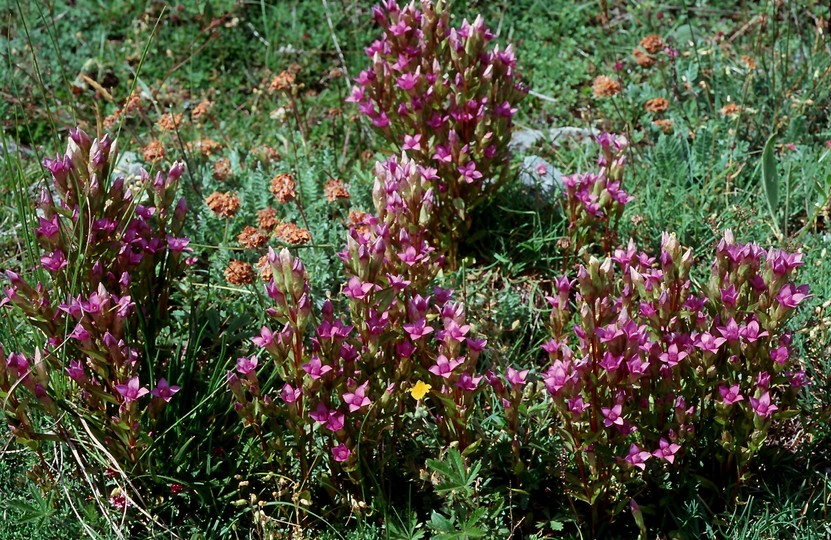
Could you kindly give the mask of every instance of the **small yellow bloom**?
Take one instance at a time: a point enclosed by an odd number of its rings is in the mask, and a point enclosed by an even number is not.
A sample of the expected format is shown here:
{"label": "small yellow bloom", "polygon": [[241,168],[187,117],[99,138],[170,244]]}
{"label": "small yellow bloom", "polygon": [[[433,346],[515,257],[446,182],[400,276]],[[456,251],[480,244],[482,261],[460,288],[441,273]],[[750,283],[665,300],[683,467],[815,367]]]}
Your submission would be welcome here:
{"label": "small yellow bloom", "polygon": [[424,398],[424,396],[428,394],[432,387],[430,384],[425,383],[422,381],[418,381],[409,391],[412,397],[418,401]]}

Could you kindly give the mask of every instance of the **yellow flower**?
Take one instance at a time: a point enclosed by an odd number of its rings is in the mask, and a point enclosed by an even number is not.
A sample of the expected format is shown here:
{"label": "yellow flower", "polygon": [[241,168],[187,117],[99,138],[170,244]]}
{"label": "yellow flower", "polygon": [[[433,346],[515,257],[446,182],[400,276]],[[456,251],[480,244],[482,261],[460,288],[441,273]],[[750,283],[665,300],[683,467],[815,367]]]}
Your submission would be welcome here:
{"label": "yellow flower", "polygon": [[424,398],[424,396],[428,394],[432,387],[430,384],[425,383],[422,381],[418,381],[409,391],[412,397],[418,401]]}

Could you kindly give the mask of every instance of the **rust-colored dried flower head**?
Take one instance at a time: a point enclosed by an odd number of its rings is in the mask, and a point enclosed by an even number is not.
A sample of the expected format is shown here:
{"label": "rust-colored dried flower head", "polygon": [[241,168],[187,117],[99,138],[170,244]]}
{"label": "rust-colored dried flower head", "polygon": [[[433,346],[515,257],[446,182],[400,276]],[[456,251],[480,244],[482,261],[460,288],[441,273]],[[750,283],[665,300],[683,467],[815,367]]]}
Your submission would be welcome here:
{"label": "rust-colored dried flower head", "polygon": [[237,237],[240,244],[245,248],[251,250],[255,250],[264,246],[268,240],[269,236],[253,226],[246,226],[241,233]]}
{"label": "rust-colored dried flower head", "polygon": [[673,125],[673,121],[669,119],[658,119],[651,121],[653,125],[661,129],[664,133],[668,134],[672,132]]}
{"label": "rust-colored dried flower head", "polygon": [[334,119],[340,117],[343,113],[343,109],[339,107],[332,107],[327,110],[327,117],[331,119]]}
{"label": "rust-colored dried flower head", "polygon": [[220,181],[225,181],[232,177],[233,173],[232,174],[231,161],[227,158],[223,158],[214,163],[214,178]]}
{"label": "rust-colored dried flower head", "polygon": [[328,74],[328,78],[333,79],[337,79],[342,78],[344,74],[343,69],[339,68],[340,67],[335,67],[330,70]]}
{"label": "rust-colored dried flower head", "polygon": [[230,219],[234,218],[240,207],[240,198],[234,193],[230,193],[214,192],[206,199],[206,203],[211,210],[219,217]]}
{"label": "rust-colored dried flower head", "polygon": [[287,223],[279,223],[274,230],[274,236],[286,243],[294,245],[305,244],[311,241],[311,234],[305,229],[301,228],[294,224],[285,222]]}
{"label": "rust-colored dried flower head", "polygon": [[744,66],[747,70],[752,71],[756,70],[757,66],[756,60],[751,57],[746,55],[741,55],[741,61]]}
{"label": "rust-colored dried flower head", "polygon": [[302,69],[303,68],[299,65],[301,64],[293,63],[288,66],[287,71],[293,75],[297,75]]}
{"label": "rust-colored dried flower head", "polygon": [[726,116],[733,117],[737,115],[742,111],[741,107],[732,102],[723,106],[719,111],[721,115]]}
{"label": "rust-colored dried flower head", "polygon": [[210,157],[220,152],[222,148],[222,144],[212,139],[204,138],[188,143],[187,147],[189,152],[197,152],[204,157]]}
{"label": "rust-colored dried flower head", "polygon": [[649,112],[656,113],[661,113],[666,111],[669,107],[669,102],[667,99],[658,97],[660,98],[656,98],[648,100],[645,105],[645,109]]}
{"label": "rust-colored dried flower head", "polygon": [[166,152],[161,142],[157,140],[153,140],[144,148],[143,152],[143,156],[145,161],[151,163],[155,163],[162,160],[165,156]]}
{"label": "rust-colored dried flower head", "polygon": [[600,98],[612,97],[620,92],[621,88],[621,84],[617,81],[605,75],[601,75],[594,79],[592,87],[593,93],[595,97]]}
{"label": "rust-colored dried flower head", "polygon": [[122,115],[127,115],[139,110],[140,110],[141,106],[141,98],[139,93],[133,92],[127,99],[122,110]]}
{"label": "rust-colored dried flower head", "polygon": [[295,73],[288,71],[283,71],[277,75],[273,78],[270,84],[270,89],[276,91],[284,91],[290,89],[294,86],[295,82]]}
{"label": "rust-colored dried flower head", "polygon": [[268,255],[263,255],[259,260],[256,266],[260,272],[261,279],[265,282],[269,282],[273,276],[273,272],[272,267],[268,260]]}
{"label": "rust-colored dried flower head", "polygon": [[349,219],[349,224],[356,229],[358,233],[364,234],[370,232],[370,226],[368,222],[369,214],[365,212],[358,210],[351,210],[348,215]]}
{"label": "rust-colored dried flower head", "polygon": [[637,64],[643,68],[647,68],[651,67],[654,63],[655,59],[647,54],[643,51],[639,49],[635,49],[633,52],[633,56]]}
{"label": "rust-colored dried flower head", "polygon": [[109,130],[114,126],[121,116],[121,109],[116,108],[113,113],[104,118],[103,123],[104,128]]}
{"label": "rust-colored dried flower head", "polygon": [[654,54],[660,51],[665,48],[665,43],[659,35],[655,34],[651,34],[644,37],[640,42],[640,46],[649,53]]}
{"label": "rust-colored dried flower head", "polygon": [[251,156],[265,166],[275,162],[279,161],[283,158],[278,151],[272,147],[267,145],[261,145],[251,150]]}
{"label": "rust-colored dried flower head", "polygon": [[181,113],[174,115],[171,113],[165,113],[157,122],[156,126],[160,131],[170,132],[178,130],[182,122],[183,114]]}
{"label": "rust-colored dried flower head", "polygon": [[213,104],[207,100],[203,100],[194,107],[191,113],[191,117],[195,120],[199,120],[208,114],[209,111]]}
{"label": "rust-colored dried flower head", "polygon": [[261,230],[272,231],[279,223],[276,210],[270,206],[266,208],[258,211],[258,224]]}
{"label": "rust-colored dried flower head", "polygon": [[324,192],[328,201],[332,203],[340,199],[349,199],[350,195],[347,188],[340,179],[332,179],[327,182],[324,187]]}
{"label": "rust-colored dried flower head", "polygon": [[246,262],[235,260],[231,260],[224,273],[226,280],[233,285],[240,286],[253,283],[255,279],[256,275],[251,265]]}
{"label": "rust-colored dried flower head", "polygon": [[290,174],[282,173],[277,175],[271,180],[270,189],[276,200],[281,203],[286,203],[296,199],[296,188],[294,179]]}

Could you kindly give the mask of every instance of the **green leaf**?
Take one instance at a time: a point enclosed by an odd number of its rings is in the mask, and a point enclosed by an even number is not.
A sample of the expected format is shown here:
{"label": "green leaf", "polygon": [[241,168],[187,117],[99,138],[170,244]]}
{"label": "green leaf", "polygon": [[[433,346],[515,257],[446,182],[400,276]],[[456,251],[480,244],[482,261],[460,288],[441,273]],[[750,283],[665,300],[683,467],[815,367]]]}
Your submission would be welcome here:
{"label": "green leaf", "polygon": [[777,212],[779,200],[777,165],[774,153],[775,140],[776,134],[769,136],[764,148],[762,158],[762,183],[773,222],[777,224],[776,212]]}

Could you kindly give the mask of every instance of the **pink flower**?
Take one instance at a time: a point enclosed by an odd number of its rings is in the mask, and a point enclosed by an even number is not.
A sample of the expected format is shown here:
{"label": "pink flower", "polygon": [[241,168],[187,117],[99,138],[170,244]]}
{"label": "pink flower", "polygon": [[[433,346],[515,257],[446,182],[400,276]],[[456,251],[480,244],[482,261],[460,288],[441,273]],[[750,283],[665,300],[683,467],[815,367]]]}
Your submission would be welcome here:
{"label": "pink flower", "polygon": [[358,300],[364,299],[375,287],[373,283],[364,283],[358,278],[353,276],[349,280],[343,292],[345,296]]}
{"label": "pink flower", "polygon": [[79,360],[71,360],[69,367],[66,368],[67,373],[70,377],[72,379],[77,382],[82,382],[86,377],[84,368],[82,364]]}
{"label": "pink flower", "polygon": [[483,376],[473,377],[469,373],[465,372],[460,375],[459,380],[453,385],[466,391],[474,391],[478,386]]}
{"label": "pink flower", "polygon": [[333,447],[332,451],[333,457],[336,462],[344,462],[348,460],[351,454],[351,452],[347,446],[343,443],[341,443],[337,446]]}
{"label": "pink flower", "polygon": [[59,271],[67,266],[68,262],[63,251],[57,248],[52,254],[43,256],[41,258],[41,262],[43,267],[51,272],[55,272]]}
{"label": "pink flower", "polygon": [[237,359],[237,370],[241,375],[247,376],[251,373],[254,372],[258,364],[258,359],[253,356],[249,357],[241,357]]}
{"label": "pink flower", "polygon": [[125,384],[116,385],[116,389],[123,398],[125,403],[133,402],[148,394],[150,392],[146,388],[140,387],[140,384],[138,376],[134,376]]}
{"label": "pink flower", "polygon": [[472,183],[479,179],[483,177],[482,173],[477,170],[475,162],[470,161],[464,165],[458,167],[457,170],[462,176],[464,180],[468,183]]}
{"label": "pink flower", "polygon": [[316,380],[327,373],[332,371],[332,367],[328,365],[323,365],[318,355],[313,355],[309,363],[304,364],[301,366],[304,371],[312,377],[312,379]]}
{"label": "pink flower", "polygon": [[750,400],[751,406],[756,413],[761,417],[766,419],[771,416],[772,413],[779,409],[777,406],[771,403],[770,393],[766,391],[758,398],[751,397]]}
{"label": "pink flower", "polygon": [[299,398],[301,394],[301,388],[295,389],[289,384],[287,382],[281,390],[281,398],[285,403],[290,404],[295,403]]}
{"label": "pink flower", "polygon": [[645,470],[645,461],[652,457],[649,451],[644,451],[635,444],[630,445],[629,453],[625,459],[625,461],[642,470]]}
{"label": "pink flower", "polygon": [[711,353],[717,353],[719,349],[727,340],[721,337],[716,337],[708,332],[703,332],[696,337],[696,342],[695,344],[698,348]]}
{"label": "pink flower", "polygon": [[675,366],[681,361],[689,355],[684,351],[680,351],[677,345],[673,343],[668,348],[667,352],[663,353],[659,356],[659,360],[665,363],[670,368]]}
{"label": "pink flower", "polygon": [[464,359],[460,357],[452,360],[448,359],[445,355],[441,354],[436,358],[436,364],[432,365],[428,370],[430,373],[443,378],[449,378],[457,367],[463,363]]}
{"label": "pink flower", "polygon": [[726,385],[719,385],[719,393],[721,394],[723,402],[728,405],[731,405],[738,402],[743,400],[744,398],[740,393],[740,387],[737,383],[728,388]]}
{"label": "pink flower", "polygon": [[783,306],[791,309],[795,308],[804,300],[812,296],[808,294],[808,285],[804,284],[797,287],[792,283],[790,283],[782,287],[777,297],[778,302]]}
{"label": "pink flower", "polygon": [[526,385],[526,378],[529,372],[529,369],[519,371],[509,366],[507,369],[507,373],[506,377],[509,383],[513,386],[518,386],[520,387]]}
{"label": "pink flower", "polygon": [[422,136],[421,134],[417,134],[413,136],[405,135],[404,139],[403,150],[421,150],[421,145],[420,143]]}
{"label": "pink flower", "polygon": [[610,408],[606,407],[601,407],[601,411],[604,417],[604,426],[609,427],[613,425],[617,425],[621,426],[625,423],[622,417],[622,405],[619,403]]}
{"label": "pink flower", "polygon": [[659,442],[659,448],[653,452],[653,456],[664,459],[670,463],[674,463],[675,455],[681,447],[675,443],[671,443],[664,438],[661,438]]}
{"label": "pink flower", "polygon": [[156,388],[153,389],[151,393],[155,397],[164,400],[166,403],[170,401],[175,394],[180,390],[180,386],[170,386],[165,378],[161,378],[157,384]]}
{"label": "pink flower", "polygon": [[423,318],[413,323],[403,325],[404,330],[407,332],[412,340],[416,341],[428,335],[433,332],[433,328],[426,323],[426,319]]}
{"label": "pink flower", "polygon": [[787,345],[782,345],[777,348],[770,351],[770,355],[772,360],[776,363],[781,365],[786,363],[789,357],[789,351]]}
{"label": "pink flower", "polygon": [[351,413],[371,404],[371,400],[366,396],[366,392],[369,382],[368,380],[356,388],[354,392],[350,393],[346,393],[342,395],[344,403],[348,405],[349,411]]}

